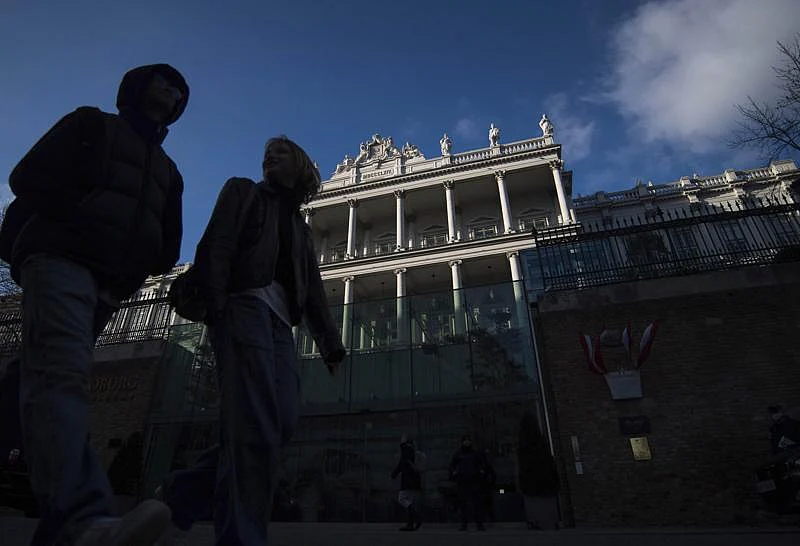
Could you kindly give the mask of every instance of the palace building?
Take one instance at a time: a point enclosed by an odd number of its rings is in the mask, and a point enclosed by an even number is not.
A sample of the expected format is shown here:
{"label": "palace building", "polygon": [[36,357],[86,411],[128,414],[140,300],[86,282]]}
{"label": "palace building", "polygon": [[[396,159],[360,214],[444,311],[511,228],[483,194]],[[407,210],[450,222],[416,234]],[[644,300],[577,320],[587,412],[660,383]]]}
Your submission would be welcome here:
{"label": "palace building", "polygon": [[[538,137],[507,143],[493,124],[484,148],[461,152],[446,133],[430,158],[417,146],[374,134],[343,159],[303,213],[312,232],[328,299],[349,354],[340,374],[330,377],[304,327],[295,329],[301,387],[301,424],[281,463],[284,497],[294,499],[276,517],[306,521],[390,521],[398,517],[397,483],[391,479],[402,436],[411,437],[426,456],[424,503],[428,521],[455,519],[455,487],[447,474],[450,460],[465,434],[487,453],[498,477],[487,497],[494,521],[524,521],[524,503],[520,488],[521,440],[534,438],[555,455],[563,485],[555,502],[565,525],[721,524],[757,518],[746,465],[757,461],[766,422],[757,419],[769,403],[797,404],[800,373],[786,333],[799,323],[800,284],[796,280],[800,226],[797,183],[800,173],[793,161],[777,161],[758,169],[689,176],[665,184],[639,183],[630,190],[576,196],[552,122],[543,116]],[[170,281],[188,266],[184,264],[165,277],[151,279],[115,316],[99,340],[92,389],[94,427],[92,441],[115,476],[134,473],[138,480],[112,479],[121,496],[149,496],[165,473],[188,464],[216,438],[217,397],[214,363],[203,326],[184,322],[169,309],[165,297]],[[638,344],[647,325],[660,325],[646,365],[637,368],[616,342],[625,326]],[[19,308],[11,301],[1,312],[0,348],[6,356],[17,350],[20,319]],[[588,334],[605,354],[605,374],[591,373],[578,334]],[[709,469],[720,452],[713,439],[737,446],[723,485]],[[713,492],[716,487],[728,494],[711,509],[692,501],[693,491]],[[729,427],[724,441],[713,418]],[[647,443],[649,458],[631,449]]]}

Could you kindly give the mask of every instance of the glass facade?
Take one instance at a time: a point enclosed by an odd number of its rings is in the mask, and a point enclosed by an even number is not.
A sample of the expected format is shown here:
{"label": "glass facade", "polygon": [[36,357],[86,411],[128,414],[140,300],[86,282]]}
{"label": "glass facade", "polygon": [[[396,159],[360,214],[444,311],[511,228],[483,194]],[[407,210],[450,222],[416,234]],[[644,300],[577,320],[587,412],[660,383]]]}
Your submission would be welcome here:
{"label": "glass facade", "polygon": [[[498,476],[493,492],[487,492],[487,501],[496,520],[520,520],[522,502],[516,487],[516,447],[523,415],[533,416],[542,425],[535,357],[522,286],[506,283],[460,290],[356,303],[331,309],[350,350],[345,364],[336,378],[329,375],[306,331],[301,327],[296,332],[301,378],[301,421],[298,432],[283,456],[281,499],[274,518],[308,521],[389,521],[398,519],[400,509],[396,501],[399,483],[389,477],[398,459],[400,439],[404,434],[414,439],[418,449],[426,454],[424,496],[428,521],[448,521],[455,515],[455,490],[448,474],[448,465],[464,434],[471,434],[479,448],[487,451]],[[169,470],[189,466],[200,452],[215,441],[217,408],[214,364],[203,326],[186,325],[173,328],[153,405],[145,459],[145,490],[151,492]]]}

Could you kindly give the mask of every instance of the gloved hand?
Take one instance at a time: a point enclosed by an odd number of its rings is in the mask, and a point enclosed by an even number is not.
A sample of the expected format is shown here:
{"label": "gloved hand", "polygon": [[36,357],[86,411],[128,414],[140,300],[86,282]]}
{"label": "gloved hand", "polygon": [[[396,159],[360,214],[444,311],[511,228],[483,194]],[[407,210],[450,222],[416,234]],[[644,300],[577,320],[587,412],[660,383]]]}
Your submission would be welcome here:
{"label": "gloved hand", "polygon": [[344,360],[346,356],[346,351],[343,346],[330,352],[325,355],[325,363],[327,367],[329,372],[332,376],[336,374],[340,365]]}

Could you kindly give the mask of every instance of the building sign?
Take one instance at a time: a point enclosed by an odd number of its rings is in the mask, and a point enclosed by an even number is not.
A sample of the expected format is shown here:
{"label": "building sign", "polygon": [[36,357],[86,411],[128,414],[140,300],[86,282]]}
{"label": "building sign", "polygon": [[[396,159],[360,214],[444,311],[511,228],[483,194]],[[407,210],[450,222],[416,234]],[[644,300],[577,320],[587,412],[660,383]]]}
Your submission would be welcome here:
{"label": "building sign", "polygon": [[361,179],[363,181],[370,180],[370,179],[392,175],[395,169],[391,168],[390,169],[386,169],[378,171],[362,174]]}
{"label": "building sign", "polygon": [[117,375],[111,376],[102,376],[93,378],[90,387],[90,398],[92,402],[112,402],[129,401],[133,399],[137,390],[138,390],[140,381],[138,376],[132,375],[123,376]]}
{"label": "building sign", "polygon": [[634,437],[629,439],[633,455],[635,461],[647,461],[652,459],[649,443],[647,437]]}

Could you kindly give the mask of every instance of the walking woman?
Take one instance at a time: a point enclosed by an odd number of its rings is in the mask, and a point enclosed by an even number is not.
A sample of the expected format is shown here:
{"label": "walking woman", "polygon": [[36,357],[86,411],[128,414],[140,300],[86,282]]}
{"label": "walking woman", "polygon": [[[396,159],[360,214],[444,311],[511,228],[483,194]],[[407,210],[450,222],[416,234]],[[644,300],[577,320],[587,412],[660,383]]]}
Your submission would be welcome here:
{"label": "walking woman", "polygon": [[[300,213],[300,206],[311,199],[320,189],[320,174],[303,149],[283,135],[267,142],[263,164],[264,180],[257,184],[245,178],[231,178],[223,187],[203,237],[197,245],[193,276],[206,305],[210,337],[217,364],[220,398],[219,444],[202,454],[195,467],[168,475],[161,489],[161,496],[172,509],[174,528],[168,535],[175,537],[213,509],[217,545],[266,546],[268,519],[276,486],[280,452],[292,436],[298,421],[298,397],[299,379],[292,328],[304,319],[331,374],[335,373],[346,353],[329,310],[309,230]],[[176,543],[167,535],[160,544]]]}

